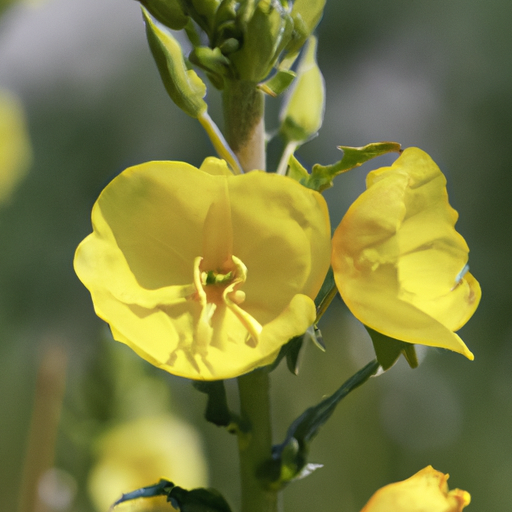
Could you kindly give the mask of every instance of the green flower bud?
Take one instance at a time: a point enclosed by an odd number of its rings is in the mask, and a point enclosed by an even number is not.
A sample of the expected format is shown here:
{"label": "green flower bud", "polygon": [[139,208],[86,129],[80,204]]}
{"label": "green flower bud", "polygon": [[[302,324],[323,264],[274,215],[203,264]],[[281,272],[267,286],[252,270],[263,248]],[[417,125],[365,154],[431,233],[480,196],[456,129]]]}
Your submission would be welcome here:
{"label": "green flower bud", "polygon": [[183,10],[178,0],[138,0],[154,18],[166,26],[174,30],[179,30],[185,27],[189,19]]}
{"label": "green flower bud", "polygon": [[185,10],[194,20],[208,35],[211,39],[215,16],[221,0],[180,0]]}
{"label": "green flower bud", "polygon": [[315,37],[311,36],[302,56],[297,72],[297,77],[281,115],[281,134],[288,141],[304,142],[316,134],[322,125],[325,106],[325,86],[323,77],[316,61],[316,55],[317,41]]}
{"label": "green flower bud", "polygon": [[183,110],[192,117],[196,118],[207,110],[207,104],[203,99],[206,93],[206,86],[194,71],[187,69],[180,45],[169,32],[163,30],[156,26],[143,7],[143,14],[146,25],[146,33],[150,48],[167,91],[172,100]]}
{"label": "green flower bud", "polygon": [[237,18],[237,23],[243,34],[240,50],[230,54],[229,58],[234,65],[239,79],[256,83],[265,79],[276,62],[281,52],[290,41],[293,28],[293,22],[289,13],[278,1],[272,0],[249,0],[240,7]]}
{"label": "green flower bud", "polygon": [[325,6],[326,0],[295,0],[292,10],[291,15],[293,19],[294,27],[292,39],[286,49],[289,54],[297,53],[315,29],[322,18],[323,12]]}

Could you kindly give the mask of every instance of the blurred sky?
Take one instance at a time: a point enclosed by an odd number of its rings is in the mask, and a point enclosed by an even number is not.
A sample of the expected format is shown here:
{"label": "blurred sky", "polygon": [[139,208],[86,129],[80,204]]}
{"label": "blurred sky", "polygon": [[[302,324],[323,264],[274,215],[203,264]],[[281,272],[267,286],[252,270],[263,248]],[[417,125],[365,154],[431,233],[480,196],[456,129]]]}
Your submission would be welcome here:
{"label": "blurred sky", "polygon": [[[450,201],[461,215],[457,226],[471,248],[470,267],[484,289],[480,310],[460,334],[477,357],[472,364],[459,356],[429,349],[420,368],[414,371],[401,364],[348,397],[314,443],[310,460],[326,466],[285,491],[285,508],[315,508],[357,512],[377,487],[407,477],[428,464],[451,474],[450,484],[469,490],[474,497],[470,510],[509,511],[512,500],[512,371],[511,287],[512,97],[512,3],[504,1],[329,0],[319,32],[319,62],[327,83],[327,108],[321,136],[302,148],[299,155],[305,165],[334,162],[340,155],[337,144],[358,146],[387,139],[427,150],[449,178]],[[0,207],[0,387],[0,501],[7,510],[15,510],[33,401],[36,373],[42,348],[58,340],[68,354],[66,407],[72,407],[76,389],[99,352],[104,328],[94,316],[88,294],[72,272],[74,247],[90,230],[90,208],[105,183],[127,166],[154,159],[186,160],[196,165],[213,152],[201,128],[168,100],[147,47],[139,7],[134,0],[47,0],[13,7],[0,19],[0,86],[18,94],[25,106],[34,155],[33,167],[9,203]],[[282,368],[275,372],[276,441],[283,437],[289,422],[372,358],[369,340],[338,301],[321,326],[327,347],[327,356],[308,346],[300,377],[292,377]],[[203,400],[186,382],[165,375],[157,377],[170,383],[174,408],[202,429],[213,468],[211,480],[236,506],[237,492],[234,440],[222,431],[201,423]],[[363,190],[366,171],[393,160],[389,156],[339,177],[327,194],[334,228],[351,202]],[[83,484],[83,475],[73,464],[72,441],[59,441],[68,451],[55,462]],[[220,123],[218,94],[210,88],[211,113]],[[269,128],[275,128],[278,101],[268,101]],[[72,510],[93,511],[84,497]]]}

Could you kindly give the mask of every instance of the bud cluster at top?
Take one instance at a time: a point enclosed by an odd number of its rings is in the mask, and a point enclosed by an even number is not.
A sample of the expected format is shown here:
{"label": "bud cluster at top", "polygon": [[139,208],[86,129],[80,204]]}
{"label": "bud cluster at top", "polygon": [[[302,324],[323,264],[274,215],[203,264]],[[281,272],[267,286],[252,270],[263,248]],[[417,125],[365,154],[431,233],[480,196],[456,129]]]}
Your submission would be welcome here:
{"label": "bud cluster at top", "polygon": [[176,30],[184,29],[194,47],[189,57],[192,63],[204,69],[215,86],[222,89],[226,80],[242,80],[257,83],[265,79],[274,67],[283,63],[283,59],[295,56],[316,27],[322,16],[325,0],[296,0],[295,2],[283,0],[139,0],[155,19],[169,28]]}

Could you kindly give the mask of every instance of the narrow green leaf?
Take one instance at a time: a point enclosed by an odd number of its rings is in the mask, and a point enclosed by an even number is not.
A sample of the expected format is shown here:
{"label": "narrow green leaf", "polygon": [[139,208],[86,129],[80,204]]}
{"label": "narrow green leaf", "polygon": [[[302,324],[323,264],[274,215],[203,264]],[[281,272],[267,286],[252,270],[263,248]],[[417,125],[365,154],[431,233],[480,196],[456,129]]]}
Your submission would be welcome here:
{"label": "narrow green leaf", "polygon": [[144,18],[146,25],[146,34],[150,48],[165,87],[172,100],[183,110],[192,117],[196,118],[207,109],[207,105],[203,98],[206,93],[206,86],[194,71],[187,69],[180,45],[170,33],[158,27],[151,19],[146,10],[142,8]]}
{"label": "narrow green leaf", "polygon": [[339,146],[338,149],[342,150],[344,154],[342,159],[338,162],[334,164],[326,166],[315,164],[310,175],[302,181],[302,184],[309,188],[320,192],[332,186],[332,181],[337,175],[348,171],[374,158],[390,152],[401,152],[401,147],[399,143],[391,142],[379,142],[366,145],[363,147],[353,147]]}
{"label": "narrow green leaf", "polygon": [[[375,360],[368,364],[349,379],[335,392],[315,406],[309,408],[290,425],[285,440],[280,444],[273,447],[272,459],[263,464],[268,468],[273,468],[274,475],[279,474],[278,478],[268,484],[276,490],[300,475],[307,462],[307,457],[312,439],[316,436],[319,430],[330,417],[341,400],[351,392],[365,382],[378,371],[380,364]],[[279,466],[281,471],[276,471]]]}
{"label": "narrow green leaf", "polygon": [[169,496],[171,490],[175,487],[173,483],[165,479],[161,479],[158,483],[150,486],[144,487],[134,491],[124,494],[111,506],[110,510],[112,510],[118,505],[124,502],[142,498],[150,498],[160,496]]}

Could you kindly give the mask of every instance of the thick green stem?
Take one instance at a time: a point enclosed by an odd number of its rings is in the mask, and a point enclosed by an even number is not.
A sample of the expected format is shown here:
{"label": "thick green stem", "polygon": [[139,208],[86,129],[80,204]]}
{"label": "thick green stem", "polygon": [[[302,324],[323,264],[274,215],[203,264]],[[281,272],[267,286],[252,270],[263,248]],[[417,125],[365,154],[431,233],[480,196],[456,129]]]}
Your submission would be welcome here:
{"label": "thick green stem", "polygon": [[243,430],[239,436],[239,448],[242,502],[241,512],[278,512],[278,493],[265,488],[257,474],[258,469],[271,457],[272,439],[270,409],[269,382],[269,374],[261,369],[238,378],[240,405],[241,423]]}
{"label": "thick green stem", "polygon": [[257,87],[256,83],[238,80],[226,80],[223,96],[223,101],[225,128],[224,132],[229,145],[236,155],[244,171],[249,171],[254,169],[265,170],[266,166],[264,114],[264,95]]}

